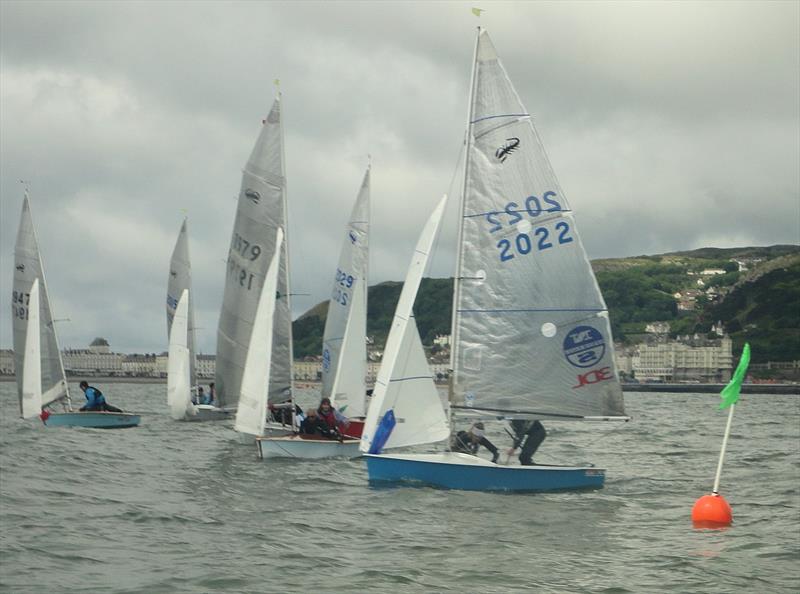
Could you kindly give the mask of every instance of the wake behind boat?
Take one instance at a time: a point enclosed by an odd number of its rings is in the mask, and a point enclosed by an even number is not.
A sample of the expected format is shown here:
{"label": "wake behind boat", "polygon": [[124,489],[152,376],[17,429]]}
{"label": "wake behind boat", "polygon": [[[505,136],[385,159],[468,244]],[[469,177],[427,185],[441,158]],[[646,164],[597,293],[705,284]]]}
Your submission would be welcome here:
{"label": "wake behind boat", "polygon": [[[22,418],[28,419],[39,416],[46,426],[57,427],[118,428],[134,427],[140,423],[140,416],[132,413],[103,411],[73,411],[45,282],[44,271],[30,209],[29,197],[26,190],[24,198],[15,251],[15,265],[12,300],[13,334],[17,385]],[[60,406],[63,412],[56,412],[55,406]]]}
{"label": "wake behind boat", "polygon": [[[486,33],[479,28],[473,65],[463,192],[461,200],[453,304],[450,404],[451,416],[476,420],[625,420],[622,393],[613,359],[613,344],[605,305],[574,224],[573,214],[553,173],[537,133]],[[438,442],[450,436],[447,420],[431,378],[405,369],[419,339],[411,309],[443,209],[441,202],[423,231],[401,293],[362,438],[370,482],[413,482],[449,488],[488,491],[541,491],[603,487],[605,471],[591,466],[531,466],[507,467],[452,451],[439,454],[381,454],[383,449]]]}

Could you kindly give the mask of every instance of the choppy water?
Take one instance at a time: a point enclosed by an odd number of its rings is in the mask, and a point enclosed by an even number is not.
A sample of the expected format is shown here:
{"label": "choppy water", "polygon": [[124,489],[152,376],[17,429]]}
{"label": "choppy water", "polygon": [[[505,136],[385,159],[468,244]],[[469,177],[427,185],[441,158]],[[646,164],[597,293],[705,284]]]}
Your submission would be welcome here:
{"label": "choppy water", "polygon": [[[11,592],[440,592],[798,592],[800,579],[800,397],[746,395],[738,405],[721,490],[733,507],[735,525],[724,531],[693,531],[688,517],[694,500],[710,490],[726,414],[716,410],[717,396],[696,394],[626,394],[627,409],[635,421],[626,425],[548,423],[549,435],[536,457],[539,462],[593,462],[608,469],[606,488],[596,492],[525,495],[456,492],[424,488],[369,488],[362,461],[258,462],[253,448],[239,444],[229,425],[174,423],[167,418],[163,385],[101,385],[112,403],[145,414],[141,428],[121,430],[50,429],[17,418],[15,385],[0,383],[0,506],[0,590]],[[504,447],[509,439],[499,430],[488,436]]]}

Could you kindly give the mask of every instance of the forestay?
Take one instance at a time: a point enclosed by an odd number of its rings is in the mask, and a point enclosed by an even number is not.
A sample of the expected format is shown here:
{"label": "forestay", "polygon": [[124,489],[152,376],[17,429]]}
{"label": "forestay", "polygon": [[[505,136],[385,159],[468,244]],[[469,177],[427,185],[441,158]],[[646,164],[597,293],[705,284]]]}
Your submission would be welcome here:
{"label": "forestay", "polygon": [[196,409],[191,402],[191,388],[190,363],[191,351],[188,344],[190,334],[189,313],[190,291],[183,288],[172,318],[169,341],[167,384],[167,399],[171,417],[177,421],[196,414]]}
{"label": "forestay", "polygon": [[[70,398],[50,307],[41,257],[31,215],[29,200],[26,192],[23,203],[14,256],[15,265],[12,296],[13,342],[16,369],[22,370],[24,366],[25,352],[27,341],[31,292],[34,282],[38,280],[39,303],[38,308],[38,323],[40,362],[40,380],[41,406],[45,406],[56,401]],[[17,384],[20,409],[23,412],[23,385],[22,374],[17,374]]]}
{"label": "forestay", "polygon": [[275,242],[276,250],[272,257],[260,295],[254,319],[251,346],[247,354],[238,402],[235,424],[235,429],[242,433],[259,436],[264,433],[268,400],[268,390],[273,342],[270,340],[274,327],[274,316],[276,312],[276,291],[278,283],[280,251],[283,241],[283,231],[278,227]]}
{"label": "forestay", "polygon": [[[275,238],[278,228],[287,229],[286,188],[282,148],[283,138],[280,97],[277,97],[266,119],[244,170],[229,254],[227,261],[227,273],[217,338],[216,383],[217,398],[220,407],[233,407],[239,398],[247,353],[250,348],[261,346],[251,344],[251,334],[261,291],[270,261],[276,250]],[[269,376],[269,399],[271,403],[290,399],[292,354],[287,242],[284,241],[280,250],[277,292],[272,339],[272,365]]]}
{"label": "forestay", "polygon": [[454,404],[484,411],[522,411],[534,417],[551,415],[614,416],[624,414],[622,396],[613,359],[613,343],[605,304],[575,226],[572,210],[554,174],[536,130],[498,58],[486,32],[479,33],[471,106],[454,312]]}
{"label": "forestay", "polygon": [[191,268],[189,252],[187,225],[188,220],[184,219],[171,257],[167,291],[166,306],[168,337],[171,341],[171,329],[178,302],[184,290],[188,290],[188,336],[187,340],[190,386],[194,386],[196,382],[195,335],[194,309],[191,282]]}
{"label": "forestay", "polygon": [[367,363],[366,336],[370,208],[370,168],[366,172],[346,229],[328,309],[323,339],[322,396],[331,398],[335,405],[351,417],[360,417],[365,415],[365,380]]}
{"label": "forestay", "polygon": [[377,427],[386,412],[393,409],[396,424],[384,447],[389,448],[436,442],[449,437],[449,425],[426,358],[412,312],[414,302],[442,216],[446,202],[446,195],[439,203],[427,222],[418,240],[396,309],[363,432],[360,447],[363,452],[369,451]]}

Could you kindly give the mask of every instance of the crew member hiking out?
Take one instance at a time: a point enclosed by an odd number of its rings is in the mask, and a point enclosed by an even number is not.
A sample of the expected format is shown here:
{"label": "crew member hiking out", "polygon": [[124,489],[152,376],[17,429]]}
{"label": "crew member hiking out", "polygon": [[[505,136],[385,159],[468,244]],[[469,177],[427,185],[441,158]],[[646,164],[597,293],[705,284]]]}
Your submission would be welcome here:
{"label": "crew member hiking out", "polygon": [[85,381],[81,381],[79,385],[86,397],[87,403],[78,410],[83,411],[92,411],[123,412],[122,410],[107,403],[103,394],[98,388],[91,386]]}
{"label": "crew member hiking out", "polygon": [[513,433],[513,444],[511,449],[507,452],[509,459],[520,446],[522,447],[519,457],[520,465],[535,465],[532,457],[546,437],[546,431],[541,422],[537,420],[533,421],[514,419],[510,423]]}

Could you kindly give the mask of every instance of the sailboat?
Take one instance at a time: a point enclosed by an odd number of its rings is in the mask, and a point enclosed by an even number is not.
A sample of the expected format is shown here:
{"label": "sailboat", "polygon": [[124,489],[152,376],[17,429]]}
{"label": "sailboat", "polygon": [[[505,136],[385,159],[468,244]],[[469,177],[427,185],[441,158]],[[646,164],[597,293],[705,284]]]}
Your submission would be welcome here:
{"label": "sailboat", "polygon": [[[290,402],[292,393],[292,348],[289,267],[287,241],[276,244],[277,230],[288,228],[281,112],[281,94],[275,99],[244,169],[227,264],[225,287],[217,334],[216,373],[215,378],[217,407],[234,412],[241,398],[243,378],[249,373],[247,366],[249,351],[264,348],[260,341],[271,340],[271,360],[268,377],[268,403],[275,404]],[[253,330],[264,283],[269,265],[276,252],[278,269],[272,329],[268,337],[256,335]],[[266,405],[262,413],[266,417]]]}
{"label": "sailboat", "polygon": [[176,420],[196,421],[219,420],[230,418],[230,412],[209,404],[192,404],[192,392],[197,386],[194,312],[191,282],[191,268],[188,241],[187,220],[184,219],[171,257],[166,300],[167,328],[169,341],[167,401],[171,417]]}
{"label": "sailboat", "polygon": [[[556,179],[536,131],[485,31],[478,29],[473,63],[463,191],[460,206],[451,342],[450,416],[475,420],[626,420],[619,378],[613,360],[613,344],[607,310],[576,228],[572,211]],[[447,488],[486,491],[538,491],[603,487],[606,471],[592,466],[506,466],[460,452],[384,454],[383,449],[438,442],[450,435],[444,409],[427,379],[415,379],[402,368],[413,359],[413,351],[406,357],[402,346],[417,341],[411,310],[431,241],[426,235],[435,224],[429,221],[422,235],[399,302],[362,436],[361,449],[365,454],[370,481],[415,482]],[[441,204],[430,218],[440,217]],[[413,380],[419,388],[405,387]]]}
{"label": "sailboat", "polygon": [[[46,426],[58,426],[104,428],[121,428],[137,426],[141,417],[135,414],[93,411],[82,412],[73,410],[51,310],[38,243],[32,219],[27,190],[24,197],[20,222],[15,249],[15,264],[12,299],[13,336],[18,393],[22,418],[26,419],[39,416]],[[60,405],[63,412],[55,412]]]}
{"label": "sailboat", "polygon": [[347,225],[334,279],[323,338],[322,397],[328,397],[334,405],[351,419],[349,425],[343,429],[344,439],[340,442],[317,436],[302,435],[285,432],[281,435],[271,434],[258,439],[259,454],[263,457],[293,457],[300,458],[355,457],[359,455],[359,444],[366,407],[366,329],[370,207],[370,167],[365,174]]}
{"label": "sailboat", "polygon": [[345,434],[360,439],[367,405],[366,396],[367,349],[366,347],[370,206],[370,167],[366,172],[346,229],[337,267],[323,335],[322,368],[322,387],[321,396],[330,398],[333,405],[350,418],[350,424]]}

